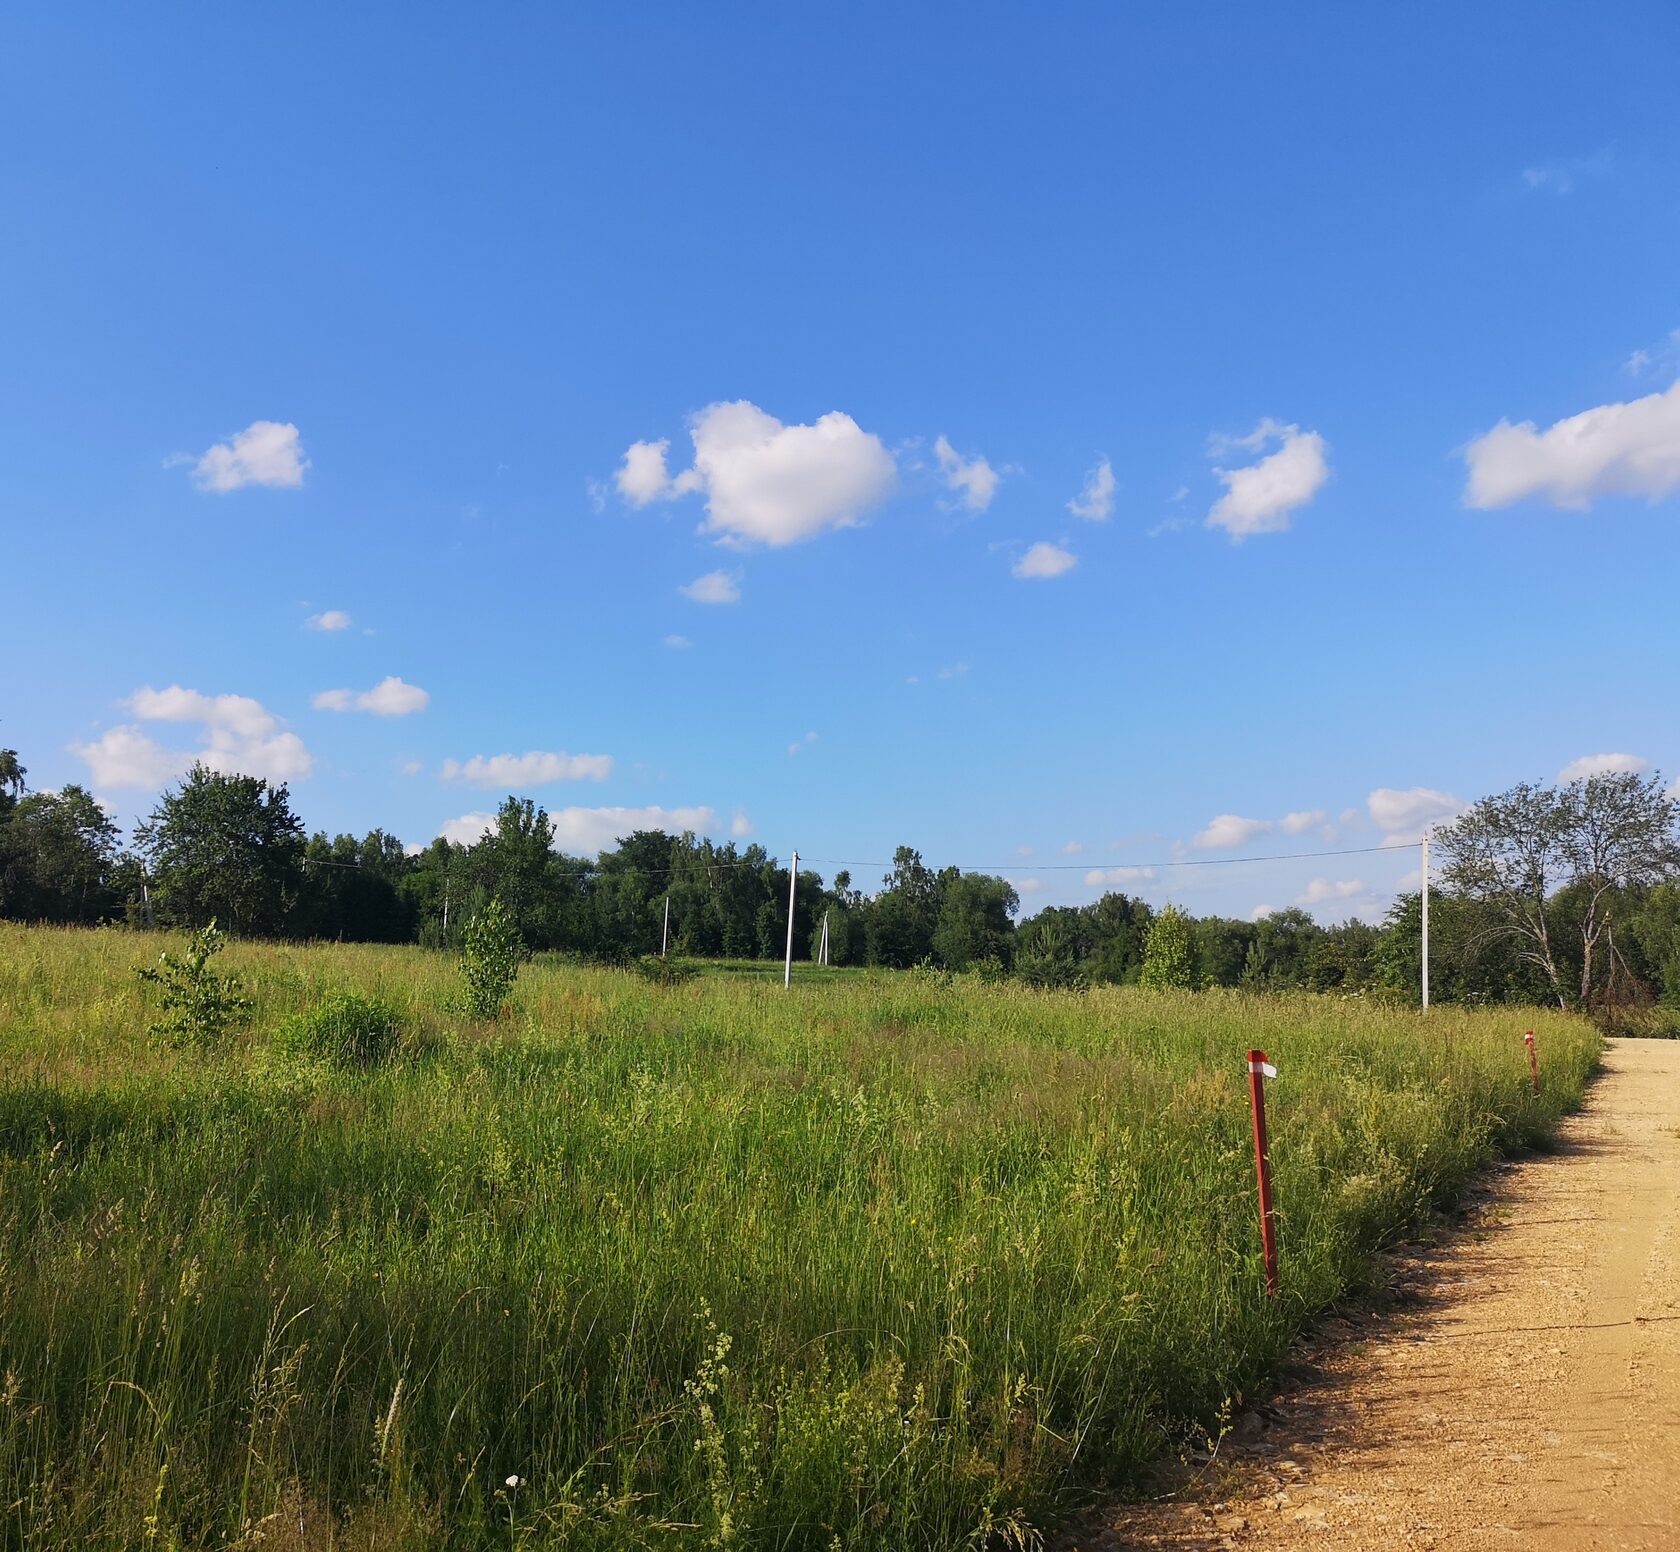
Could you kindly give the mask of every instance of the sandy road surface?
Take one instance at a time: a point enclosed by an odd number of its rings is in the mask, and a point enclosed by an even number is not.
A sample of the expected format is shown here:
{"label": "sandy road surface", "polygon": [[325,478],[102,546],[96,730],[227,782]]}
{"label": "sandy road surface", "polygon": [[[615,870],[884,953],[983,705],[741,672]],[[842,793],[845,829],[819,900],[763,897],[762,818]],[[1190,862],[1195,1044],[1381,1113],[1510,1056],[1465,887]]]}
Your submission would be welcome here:
{"label": "sandy road surface", "polygon": [[1467,1231],[1419,1257],[1407,1270],[1402,1307],[1316,1353],[1304,1380],[1244,1422],[1188,1501],[1123,1511],[1074,1543],[1086,1552],[1124,1548],[1362,1549],[1429,1548],[1440,1551],[1680,1549],[1680,1041],[1614,1041],[1584,1111],[1564,1124],[1560,1151],[1504,1170]]}

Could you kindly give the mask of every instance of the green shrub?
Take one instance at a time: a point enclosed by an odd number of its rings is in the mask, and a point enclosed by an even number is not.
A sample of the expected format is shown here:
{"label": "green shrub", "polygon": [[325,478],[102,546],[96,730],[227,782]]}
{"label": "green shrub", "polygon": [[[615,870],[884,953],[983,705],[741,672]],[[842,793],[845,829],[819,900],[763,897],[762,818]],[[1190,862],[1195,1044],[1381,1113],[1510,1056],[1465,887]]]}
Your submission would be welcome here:
{"label": "green shrub", "polygon": [[372,1067],[392,1061],[404,1041],[405,1021],[400,1011],[385,1000],[343,990],[331,994],[316,1007],[286,1019],[275,1034],[275,1049],[286,1054],[324,1060],[346,1067]]}
{"label": "green shrub", "polygon": [[155,966],[135,967],[139,979],[162,987],[163,1016],[151,1025],[152,1035],[168,1043],[204,1051],[221,1045],[229,1031],[249,1013],[252,1002],[242,994],[239,977],[219,975],[208,968],[210,959],[224,948],[226,939],[214,919],[189,938],[186,952],[178,958],[165,950]]}
{"label": "green shrub", "polygon": [[686,983],[694,979],[699,972],[696,966],[685,960],[654,955],[644,955],[634,962],[635,969],[643,978],[651,983],[664,986],[673,986]]}
{"label": "green shrub", "polygon": [[513,985],[523,953],[523,945],[517,926],[499,898],[493,896],[468,925],[464,934],[461,971],[465,985],[465,1002],[468,1013],[480,1019],[495,1019]]}

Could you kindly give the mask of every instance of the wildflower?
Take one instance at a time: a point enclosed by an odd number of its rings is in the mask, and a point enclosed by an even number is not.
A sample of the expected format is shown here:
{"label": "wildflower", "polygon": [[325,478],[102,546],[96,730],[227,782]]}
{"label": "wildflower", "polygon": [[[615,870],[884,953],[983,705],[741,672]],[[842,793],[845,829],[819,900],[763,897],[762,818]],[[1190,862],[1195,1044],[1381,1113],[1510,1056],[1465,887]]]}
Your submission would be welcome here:
{"label": "wildflower", "polygon": [[516,1474],[510,1474],[505,1480],[505,1486],[509,1489],[516,1489],[523,1485],[523,1479]]}

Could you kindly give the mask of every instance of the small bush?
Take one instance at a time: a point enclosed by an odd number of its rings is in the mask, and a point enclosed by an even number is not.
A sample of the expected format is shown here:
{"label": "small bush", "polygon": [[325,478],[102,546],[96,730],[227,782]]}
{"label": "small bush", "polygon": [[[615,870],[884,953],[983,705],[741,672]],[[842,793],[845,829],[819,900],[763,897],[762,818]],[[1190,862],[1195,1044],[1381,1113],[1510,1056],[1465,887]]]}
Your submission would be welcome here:
{"label": "small bush", "polygon": [[155,966],[136,967],[135,974],[144,981],[163,987],[163,1016],[150,1026],[153,1036],[174,1045],[207,1051],[221,1045],[229,1031],[249,1013],[252,1003],[243,994],[238,976],[217,974],[208,968],[210,959],[224,948],[226,939],[213,920],[189,938],[186,952],[178,958],[165,950]]}
{"label": "small bush", "polygon": [[635,968],[642,977],[651,983],[664,986],[674,986],[692,981],[698,974],[697,967],[685,960],[646,954],[635,961]]}
{"label": "small bush", "polygon": [[466,1011],[475,1018],[495,1019],[514,983],[523,953],[523,945],[517,926],[498,897],[492,897],[468,925],[464,934],[461,971],[465,985]]}
{"label": "small bush", "polygon": [[342,991],[331,994],[315,1008],[286,1019],[275,1035],[275,1049],[286,1054],[323,1060],[345,1067],[373,1067],[393,1060],[404,1040],[405,1027],[402,1013],[383,999]]}

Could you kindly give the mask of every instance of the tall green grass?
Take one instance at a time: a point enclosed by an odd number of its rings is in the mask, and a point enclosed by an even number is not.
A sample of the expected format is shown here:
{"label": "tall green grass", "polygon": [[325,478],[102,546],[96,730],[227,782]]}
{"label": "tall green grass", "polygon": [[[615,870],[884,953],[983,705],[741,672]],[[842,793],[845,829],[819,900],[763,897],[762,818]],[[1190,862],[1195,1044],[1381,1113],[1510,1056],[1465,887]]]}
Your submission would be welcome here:
{"label": "tall green grass", "polygon": [[[1094,1493],[1197,1439],[1264,1376],[1302,1323],[1368,1275],[1373,1251],[1453,1194],[1498,1151],[1539,1142],[1580,1093],[1598,1052],[1589,1026],[1554,1013],[1391,1010],[1354,1001],[1096,991],[1080,996],[906,974],[836,976],[783,988],[747,975],[657,986],[630,972],[529,965],[499,1025],[449,1016],[453,963],[415,948],[234,945],[225,957],[257,1003],[251,1032],[213,1058],[154,1048],[135,965],[157,957],[155,937],[0,927],[0,1545],[18,1548],[219,1547],[946,1548],[1025,1544]],[[365,1071],[283,1055],[271,1042],[286,1019],[347,988],[403,1009],[410,1033],[397,1063]],[[1268,1301],[1260,1274],[1244,1052],[1262,1045],[1281,1069],[1270,1091],[1285,1294]],[[1536,1029],[1547,1085],[1531,1096],[1521,1033]]]}

